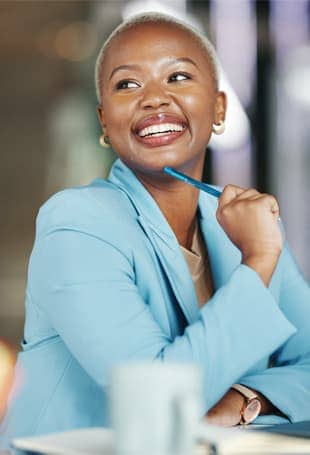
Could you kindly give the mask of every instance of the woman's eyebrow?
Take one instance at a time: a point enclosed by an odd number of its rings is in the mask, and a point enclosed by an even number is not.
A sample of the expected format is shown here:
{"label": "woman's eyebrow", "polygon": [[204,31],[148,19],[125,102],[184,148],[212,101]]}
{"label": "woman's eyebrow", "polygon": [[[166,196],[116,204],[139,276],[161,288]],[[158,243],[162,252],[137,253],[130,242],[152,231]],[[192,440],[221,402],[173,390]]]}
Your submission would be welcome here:
{"label": "woman's eyebrow", "polygon": [[179,57],[181,58],[177,58],[169,59],[168,64],[178,63],[181,62],[185,62],[190,63],[195,66],[198,67],[197,63],[195,61],[188,57]]}
{"label": "woman's eyebrow", "polygon": [[137,70],[139,68],[138,65],[131,65],[126,64],[118,66],[117,67],[113,69],[109,78],[110,81],[111,79],[116,72],[120,70]]}
{"label": "woman's eyebrow", "polygon": [[[113,69],[109,78],[110,81],[111,79],[116,72],[120,70],[138,70],[139,68],[139,66],[138,65],[130,64],[126,64],[115,67],[114,69]],[[181,62],[186,62],[198,67],[198,66],[191,58],[187,57],[181,57],[179,58],[169,58],[167,62],[167,66],[168,65]]]}

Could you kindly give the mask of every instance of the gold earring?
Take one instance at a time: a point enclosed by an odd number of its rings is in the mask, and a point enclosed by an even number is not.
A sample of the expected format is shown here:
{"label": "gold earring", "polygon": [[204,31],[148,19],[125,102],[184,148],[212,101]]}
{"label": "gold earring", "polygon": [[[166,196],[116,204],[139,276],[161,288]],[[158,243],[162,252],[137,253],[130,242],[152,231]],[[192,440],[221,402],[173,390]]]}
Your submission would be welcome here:
{"label": "gold earring", "polygon": [[225,122],[224,120],[220,120],[218,124],[213,124],[212,128],[212,132],[217,135],[220,135],[224,133],[225,129]]}
{"label": "gold earring", "polygon": [[106,148],[110,148],[110,142],[108,136],[104,134],[102,134],[99,139],[99,142],[102,147]]}

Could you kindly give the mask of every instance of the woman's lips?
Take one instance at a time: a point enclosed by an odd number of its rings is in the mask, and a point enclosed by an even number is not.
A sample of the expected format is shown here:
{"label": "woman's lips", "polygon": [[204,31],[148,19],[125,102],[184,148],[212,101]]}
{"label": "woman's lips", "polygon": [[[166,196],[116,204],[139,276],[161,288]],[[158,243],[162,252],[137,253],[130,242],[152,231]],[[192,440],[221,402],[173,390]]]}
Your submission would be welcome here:
{"label": "woman's lips", "polygon": [[169,144],[184,134],[187,128],[187,123],[178,116],[169,114],[160,113],[160,114],[149,116],[138,122],[134,129],[134,133],[137,140],[145,145],[152,147],[156,147]]}
{"label": "woman's lips", "polygon": [[167,133],[161,133],[159,134],[142,137],[136,134],[135,136],[137,140],[145,145],[152,147],[156,147],[169,144],[179,137],[184,134],[184,133],[186,129],[185,127],[182,131],[178,131],[178,132],[175,131]]}

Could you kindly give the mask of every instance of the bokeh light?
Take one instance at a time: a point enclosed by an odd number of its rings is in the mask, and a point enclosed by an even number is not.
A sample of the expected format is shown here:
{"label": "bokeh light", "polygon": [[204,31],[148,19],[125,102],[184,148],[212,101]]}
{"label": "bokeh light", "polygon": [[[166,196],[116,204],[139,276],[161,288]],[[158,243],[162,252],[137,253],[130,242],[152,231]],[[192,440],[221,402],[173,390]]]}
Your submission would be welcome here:
{"label": "bokeh light", "polygon": [[61,28],[56,35],[54,44],[56,52],[61,58],[72,61],[79,62],[89,58],[95,50],[97,43],[97,33],[95,27],[87,21],[78,21],[69,24]]}
{"label": "bokeh light", "polygon": [[7,401],[10,391],[13,380],[13,375],[16,356],[14,351],[7,343],[0,339],[0,421],[4,414],[6,409]]}

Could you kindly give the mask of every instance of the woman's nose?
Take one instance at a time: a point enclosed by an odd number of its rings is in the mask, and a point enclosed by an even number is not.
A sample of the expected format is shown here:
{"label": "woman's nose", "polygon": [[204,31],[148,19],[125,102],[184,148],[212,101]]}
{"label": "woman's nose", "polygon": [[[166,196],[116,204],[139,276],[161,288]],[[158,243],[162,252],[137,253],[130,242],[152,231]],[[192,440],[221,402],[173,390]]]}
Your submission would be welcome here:
{"label": "woman's nose", "polygon": [[149,86],[144,88],[143,97],[141,103],[141,107],[144,109],[154,109],[160,107],[164,105],[170,105],[170,98],[168,94],[165,89],[158,84],[154,83],[150,83]]}

